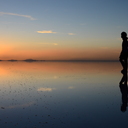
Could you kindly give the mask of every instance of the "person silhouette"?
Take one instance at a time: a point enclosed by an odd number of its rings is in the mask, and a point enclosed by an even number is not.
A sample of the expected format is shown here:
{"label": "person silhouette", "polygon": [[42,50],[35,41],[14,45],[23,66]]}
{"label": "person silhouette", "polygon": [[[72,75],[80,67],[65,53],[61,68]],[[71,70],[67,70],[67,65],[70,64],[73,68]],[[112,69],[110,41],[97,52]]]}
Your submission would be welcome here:
{"label": "person silhouette", "polygon": [[119,57],[119,60],[123,68],[121,71],[121,72],[123,75],[123,76],[120,82],[119,83],[120,90],[122,95],[122,100],[121,111],[124,112],[127,110],[128,97],[128,93],[127,78],[127,66],[128,52],[128,43],[127,39],[128,41],[127,34],[126,32],[122,32],[121,35],[122,41],[123,39],[122,46],[122,50]]}
{"label": "person silhouette", "polygon": [[121,35],[122,41],[123,39],[122,46],[122,50],[119,57],[119,60],[123,68],[122,72],[121,70],[122,73],[127,72],[127,65],[128,51],[128,43],[127,38],[128,40],[127,35],[127,33],[126,32],[122,32]]}

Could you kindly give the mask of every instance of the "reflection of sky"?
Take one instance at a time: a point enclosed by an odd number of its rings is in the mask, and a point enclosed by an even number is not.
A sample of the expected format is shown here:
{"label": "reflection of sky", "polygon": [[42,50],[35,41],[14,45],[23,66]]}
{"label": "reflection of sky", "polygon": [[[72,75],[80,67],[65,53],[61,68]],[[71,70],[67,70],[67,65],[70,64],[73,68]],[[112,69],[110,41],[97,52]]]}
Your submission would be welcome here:
{"label": "reflection of sky", "polygon": [[14,62],[0,62],[0,68],[2,72],[0,74],[1,77],[0,82],[0,113],[1,111],[0,120],[0,127],[8,127],[13,128],[15,124],[19,128],[25,127],[30,127],[34,126],[39,128],[44,127],[51,127],[55,128],[64,127],[79,127],[83,128],[86,126],[91,128],[100,126],[106,128],[117,127],[122,128],[121,124],[127,124],[125,117],[127,117],[127,114],[122,115],[120,111],[121,96],[118,84],[121,78],[122,77],[120,73],[121,67],[119,63],[69,63],[46,62],[38,63]]}

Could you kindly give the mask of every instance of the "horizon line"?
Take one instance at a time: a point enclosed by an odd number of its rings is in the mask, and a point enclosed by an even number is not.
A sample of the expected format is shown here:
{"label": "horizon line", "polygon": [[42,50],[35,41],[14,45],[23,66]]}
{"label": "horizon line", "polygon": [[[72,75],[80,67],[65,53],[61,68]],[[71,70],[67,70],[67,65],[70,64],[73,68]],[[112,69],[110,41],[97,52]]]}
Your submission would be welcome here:
{"label": "horizon line", "polygon": [[26,59],[20,60],[14,59],[10,59],[8,60],[0,60],[1,61],[13,61],[11,62],[18,61],[22,61],[31,62],[40,61],[53,62],[119,62],[119,60],[97,60],[99,59],[93,60],[77,60],[79,59],[73,60],[48,60],[34,59]]}

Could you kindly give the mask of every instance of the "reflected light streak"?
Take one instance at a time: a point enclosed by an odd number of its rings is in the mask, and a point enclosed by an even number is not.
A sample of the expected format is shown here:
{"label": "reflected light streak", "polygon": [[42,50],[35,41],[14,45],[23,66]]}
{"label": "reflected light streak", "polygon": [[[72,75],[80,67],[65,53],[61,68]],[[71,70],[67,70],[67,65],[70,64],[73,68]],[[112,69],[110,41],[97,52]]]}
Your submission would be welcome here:
{"label": "reflected light streak", "polygon": [[30,103],[26,103],[19,105],[14,105],[6,107],[6,110],[8,108],[9,109],[22,107],[28,107],[34,104],[36,102],[28,102]]}
{"label": "reflected light streak", "polygon": [[36,90],[38,91],[45,92],[45,91],[50,92],[56,89],[54,88],[40,88]]}

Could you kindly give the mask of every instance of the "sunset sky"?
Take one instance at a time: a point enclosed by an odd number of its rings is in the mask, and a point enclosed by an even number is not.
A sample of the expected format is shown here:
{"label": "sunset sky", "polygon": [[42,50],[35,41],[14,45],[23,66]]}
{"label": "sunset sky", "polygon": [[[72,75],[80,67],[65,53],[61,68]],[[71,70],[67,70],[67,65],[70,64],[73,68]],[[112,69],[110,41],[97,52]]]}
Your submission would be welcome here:
{"label": "sunset sky", "polygon": [[121,45],[122,41],[120,37],[120,32],[124,31],[128,32],[128,0],[0,0],[0,59],[4,60],[11,59],[17,59],[19,60],[31,58],[33,59],[50,60],[81,60],[85,59],[92,60],[117,60],[121,50]]}

